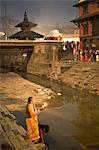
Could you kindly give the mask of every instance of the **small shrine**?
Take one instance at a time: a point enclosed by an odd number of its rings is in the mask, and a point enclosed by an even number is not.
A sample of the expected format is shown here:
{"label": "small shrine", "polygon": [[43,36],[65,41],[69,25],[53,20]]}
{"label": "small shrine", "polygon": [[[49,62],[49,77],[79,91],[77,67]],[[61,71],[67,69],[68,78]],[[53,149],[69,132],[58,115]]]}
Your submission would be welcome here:
{"label": "small shrine", "polygon": [[63,36],[62,35],[59,31],[60,30],[54,29],[56,30],[52,30],[49,34],[49,35],[46,36],[44,40],[49,40],[62,41]]}

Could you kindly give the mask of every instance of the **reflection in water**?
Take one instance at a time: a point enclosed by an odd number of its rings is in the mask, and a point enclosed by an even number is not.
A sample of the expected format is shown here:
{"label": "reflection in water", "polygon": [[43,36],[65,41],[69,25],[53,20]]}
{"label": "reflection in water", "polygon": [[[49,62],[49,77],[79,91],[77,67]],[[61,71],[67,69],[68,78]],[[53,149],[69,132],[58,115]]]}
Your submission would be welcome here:
{"label": "reflection in water", "polygon": [[78,116],[75,121],[76,122],[74,122],[76,126],[80,127],[79,131],[76,136],[80,141],[82,143],[86,145],[94,144],[95,143],[99,145],[99,96],[91,95],[92,96],[87,95],[86,96],[83,100],[79,102],[79,112]]}
{"label": "reflection in water", "polygon": [[[27,75],[27,79],[39,84],[43,85],[44,86],[48,87],[57,92],[61,92],[62,94],[61,96],[57,96],[53,98],[49,101],[48,102],[50,107],[54,106],[60,106],[64,103],[68,105],[68,103],[71,103],[73,106],[76,102],[78,108],[78,113],[77,117],[73,119],[72,123],[77,127],[79,127],[77,132],[75,136],[76,139],[81,143],[85,145],[96,144],[96,142],[99,146],[99,96],[91,94],[90,94],[86,91],[80,91],[76,89],[73,89],[67,86],[61,85],[60,83],[60,85],[56,83],[50,82],[46,79],[39,78],[35,76],[33,76]],[[68,113],[71,113],[70,109],[68,109]],[[77,109],[75,109],[75,113],[77,110]]]}

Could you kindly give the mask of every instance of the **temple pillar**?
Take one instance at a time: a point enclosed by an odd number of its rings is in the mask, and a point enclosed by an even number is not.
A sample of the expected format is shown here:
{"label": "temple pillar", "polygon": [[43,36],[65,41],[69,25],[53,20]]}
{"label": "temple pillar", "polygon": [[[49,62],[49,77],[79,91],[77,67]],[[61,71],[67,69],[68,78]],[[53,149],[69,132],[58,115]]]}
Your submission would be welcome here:
{"label": "temple pillar", "polygon": [[[52,58],[52,72],[54,75],[57,76],[57,75],[61,74],[61,66],[60,66],[60,63],[58,59],[58,50],[59,50],[59,47],[57,47],[56,45],[52,46],[53,58]],[[58,78],[56,77],[56,78]]]}

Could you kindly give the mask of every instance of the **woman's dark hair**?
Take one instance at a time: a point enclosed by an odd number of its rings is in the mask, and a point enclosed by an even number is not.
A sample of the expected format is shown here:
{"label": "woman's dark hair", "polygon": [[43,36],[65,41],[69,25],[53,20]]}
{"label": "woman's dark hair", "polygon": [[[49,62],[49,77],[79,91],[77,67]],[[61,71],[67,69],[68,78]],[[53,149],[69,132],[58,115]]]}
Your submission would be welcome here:
{"label": "woman's dark hair", "polygon": [[28,99],[28,103],[30,103],[32,101],[32,97],[29,97]]}
{"label": "woman's dark hair", "polygon": [[49,132],[49,126],[48,125],[44,125],[44,132],[47,133]]}
{"label": "woman's dark hair", "polygon": [[28,109],[28,104],[31,103],[32,99],[32,97],[30,97],[29,96],[28,101],[26,108],[26,115],[29,116],[30,116]]}

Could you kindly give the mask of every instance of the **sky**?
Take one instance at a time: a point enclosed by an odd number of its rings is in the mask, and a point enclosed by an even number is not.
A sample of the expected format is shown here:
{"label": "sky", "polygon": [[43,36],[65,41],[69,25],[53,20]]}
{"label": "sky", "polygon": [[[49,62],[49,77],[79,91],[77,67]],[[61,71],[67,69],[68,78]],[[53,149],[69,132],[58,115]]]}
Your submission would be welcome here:
{"label": "sky", "polygon": [[36,23],[39,25],[60,25],[64,26],[68,25],[72,25],[72,23],[70,21],[77,17],[77,9],[72,6],[78,2],[78,0],[0,0],[0,16],[3,16],[4,14],[4,7],[6,3],[7,9],[7,14],[15,19],[17,23],[21,22],[23,19],[23,17],[25,9],[27,10],[27,14],[29,19],[29,21]]}

